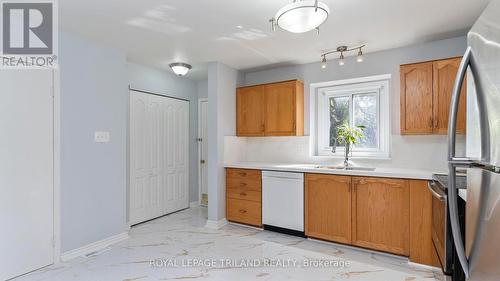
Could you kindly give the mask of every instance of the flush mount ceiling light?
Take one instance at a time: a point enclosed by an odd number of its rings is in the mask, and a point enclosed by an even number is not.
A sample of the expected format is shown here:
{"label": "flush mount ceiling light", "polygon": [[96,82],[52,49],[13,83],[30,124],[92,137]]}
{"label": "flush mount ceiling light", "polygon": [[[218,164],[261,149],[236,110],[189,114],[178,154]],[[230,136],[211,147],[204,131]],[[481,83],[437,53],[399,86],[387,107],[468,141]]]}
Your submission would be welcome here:
{"label": "flush mount ceiling light", "polygon": [[359,46],[350,47],[344,46],[340,46],[335,49],[335,50],[323,53],[321,56],[322,60],[321,61],[321,68],[324,69],[327,67],[327,63],[326,56],[332,54],[336,53],[340,53],[340,54],[338,62],[340,66],[346,65],[345,64],[345,60],[344,53],[357,50],[358,52],[356,61],[359,62],[363,62],[364,60],[362,49],[366,45],[361,45]]}
{"label": "flush mount ceiling light", "polygon": [[188,72],[192,67],[192,66],[186,63],[176,62],[177,63],[173,63],[169,64],[169,66],[177,76],[183,76],[187,74]]}
{"label": "flush mount ceiling light", "polygon": [[302,33],[317,29],[319,33],[319,26],[324,23],[327,19],[330,11],[327,5],[317,0],[294,0],[293,2],[283,7],[276,13],[275,17],[269,20],[272,26],[272,30],[275,31],[275,27],[278,26],[287,31],[294,33]]}

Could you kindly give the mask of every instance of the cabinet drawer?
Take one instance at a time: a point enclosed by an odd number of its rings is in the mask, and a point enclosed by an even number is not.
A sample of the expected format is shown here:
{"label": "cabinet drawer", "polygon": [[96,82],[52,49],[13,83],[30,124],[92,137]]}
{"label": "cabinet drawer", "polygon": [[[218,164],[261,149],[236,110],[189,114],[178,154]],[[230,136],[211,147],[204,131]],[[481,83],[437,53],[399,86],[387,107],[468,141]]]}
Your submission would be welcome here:
{"label": "cabinet drawer", "polygon": [[252,201],[261,202],[261,191],[258,191],[250,189],[246,187],[237,187],[229,185],[227,187],[226,193],[228,198],[239,199],[244,200],[248,200]]}
{"label": "cabinet drawer", "polygon": [[226,172],[227,178],[237,179],[244,180],[249,180],[251,181],[256,180],[260,181],[261,179],[261,171],[259,170],[245,169],[236,169],[230,168],[232,169],[226,169]]}
{"label": "cabinet drawer", "polygon": [[260,192],[261,190],[261,180],[248,179],[232,178],[227,178],[226,180],[226,184],[227,190],[232,189],[239,189],[249,191],[253,191]]}
{"label": "cabinet drawer", "polygon": [[244,200],[229,198],[227,198],[227,209],[226,211],[228,220],[240,223],[247,224],[255,226],[261,226],[261,203],[259,202]]}
{"label": "cabinet drawer", "polygon": [[226,169],[226,185],[227,189],[239,189],[237,188],[243,189],[247,191],[251,191],[249,190],[260,192],[261,190],[261,170],[233,169]]}

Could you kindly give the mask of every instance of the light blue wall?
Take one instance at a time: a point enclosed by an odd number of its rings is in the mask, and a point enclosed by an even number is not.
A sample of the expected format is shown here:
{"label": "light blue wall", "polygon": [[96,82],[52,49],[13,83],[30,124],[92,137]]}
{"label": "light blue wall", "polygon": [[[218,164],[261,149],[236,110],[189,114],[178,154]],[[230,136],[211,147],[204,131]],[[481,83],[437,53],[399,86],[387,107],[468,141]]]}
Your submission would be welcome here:
{"label": "light blue wall", "polygon": [[208,220],[213,223],[222,220],[225,216],[225,182],[224,159],[224,136],[236,136],[236,87],[241,84],[243,78],[242,73],[219,62],[212,62],[208,64],[208,80],[207,85],[209,105],[208,106],[208,196],[209,200],[208,209]]}
{"label": "light blue wall", "polygon": [[[126,53],[108,47],[97,45],[77,36],[64,33],[60,35],[61,115],[61,233],[62,253],[126,231],[126,147],[128,89],[127,91]],[[109,131],[111,135],[111,143],[94,143],[94,131]]]}
{"label": "light blue wall", "polygon": [[198,98],[208,98],[208,79],[206,80],[197,81],[197,84]]}
{"label": "light blue wall", "polygon": [[364,63],[358,63],[355,61],[356,57],[347,57],[346,62],[344,66],[339,66],[335,56],[331,56],[326,69],[321,69],[318,55],[318,62],[293,66],[276,68],[260,71],[245,73],[245,85],[250,85],[285,80],[296,79],[300,79],[304,81],[305,115],[305,133],[310,134],[309,122],[310,112],[310,105],[309,84],[312,83],[330,81],[384,74],[392,74],[390,97],[391,95],[392,119],[392,132],[399,133],[399,66],[403,64],[458,56],[462,56],[466,48],[466,36],[420,44],[366,54]]}
{"label": "light blue wall", "polygon": [[198,201],[198,144],[196,141],[198,134],[198,89],[196,81],[191,80],[184,77],[179,77],[166,71],[140,65],[132,63],[128,63],[128,77],[131,88],[148,91],[189,100],[190,106],[190,136],[189,140],[190,176],[190,202]]}

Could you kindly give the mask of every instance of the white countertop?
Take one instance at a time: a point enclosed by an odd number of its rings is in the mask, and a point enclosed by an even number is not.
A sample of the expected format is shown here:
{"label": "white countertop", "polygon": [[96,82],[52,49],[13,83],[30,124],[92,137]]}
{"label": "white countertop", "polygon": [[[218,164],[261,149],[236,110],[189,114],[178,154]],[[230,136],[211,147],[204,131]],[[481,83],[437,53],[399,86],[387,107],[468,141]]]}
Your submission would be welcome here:
{"label": "white countertop", "polygon": [[433,171],[417,169],[386,168],[381,168],[373,167],[376,169],[372,171],[366,170],[342,170],[323,168],[316,168],[316,166],[327,166],[327,164],[287,164],[265,163],[243,162],[237,163],[227,163],[223,166],[227,168],[233,168],[256,169],[262,170],[283,171],[295,172],[314,173],[328,174],[343,175],[376,177],[397,178],[411,179],[428,180],[432,179],[432,174],[437,173],[437,171]]}

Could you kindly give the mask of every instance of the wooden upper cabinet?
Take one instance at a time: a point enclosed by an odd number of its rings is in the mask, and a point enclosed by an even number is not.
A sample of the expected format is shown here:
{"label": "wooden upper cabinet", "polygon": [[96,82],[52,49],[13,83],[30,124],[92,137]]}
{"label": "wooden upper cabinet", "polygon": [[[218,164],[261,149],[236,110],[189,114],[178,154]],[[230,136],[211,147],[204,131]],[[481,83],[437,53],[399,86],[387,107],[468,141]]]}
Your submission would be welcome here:
{"label": "wooden upper cabinet", "polygon": [[279,83],[265,85],[265,136],[282,136],[299,135],[303,134],[303,124],[298,124],[302,132],[297,132],[297,121],[301,121],[300,116],[303,120],[303,112],[301,116],[298,113],[297,108],[303,109],[303,94],[300,88],[303,88],[302,83],[297,81],[291,81],[287,82]]}
{"label": "wooden upper cabinet", "polygon": [[408,256],[409,252],[409,229],[410,231],[409,206],[410,194],[407,180],[363,177],[353,177],[352,182],[353,193],[352,204],[352,244],[358,246],[391,253]]}
{"label": "wooden upper cabinet", "polygon": [[351,176],[340,176],[316,174],[305,174],[305,232],[307,236],[332,241],[348,244],[351,244]]}
{"label": "wooden upper cabinet", "polygon": [[432,62],[400,66],[401,78],[401,132],[404,134],[431,134],[433,129],[433,70],[433,66]]}
{"label": "wooden upper cabinet", "polygon": [[[461,58],[446,59],[428,62],[403,65],[400,67],[401,91],[401,134],[447,134],[448,128],[448,122],[452,91]],[[465,93],[466,85],[464,82],[460,103],[459,114],[457,122],[457,133],[465,133],[466,119],[466,100]]]}
{"label": "wooden upper cabinet", "polygon": [[[238,88],[237,99],[237,136],[292,136],[303,135],[304,121],[303,113],[304,109],[303,86],[302,82],[297,80],[293,80],[256,86]],[[252,97],[254,95],[259,97]]]}
{"label": "wooden upper cabinet", "polygon": [[261,86],[246,87],[237,89],[237,136],[264,136],[264,86],[260,85]]}
{"label": "wooden upper cabinet", "polygon": [[[448,123],[452,92],[454,86],[455,80],[461,60],[461,58],[454,58],[445,60],[437,61],[433,62],[434,86],[434,117],[433,132],[437,134],[448,134]],[[464,83],[462,87],[462,91],[459,104],[459,112],[457,120],[457,133],[464,134],[466,127],[466,83]]]}

